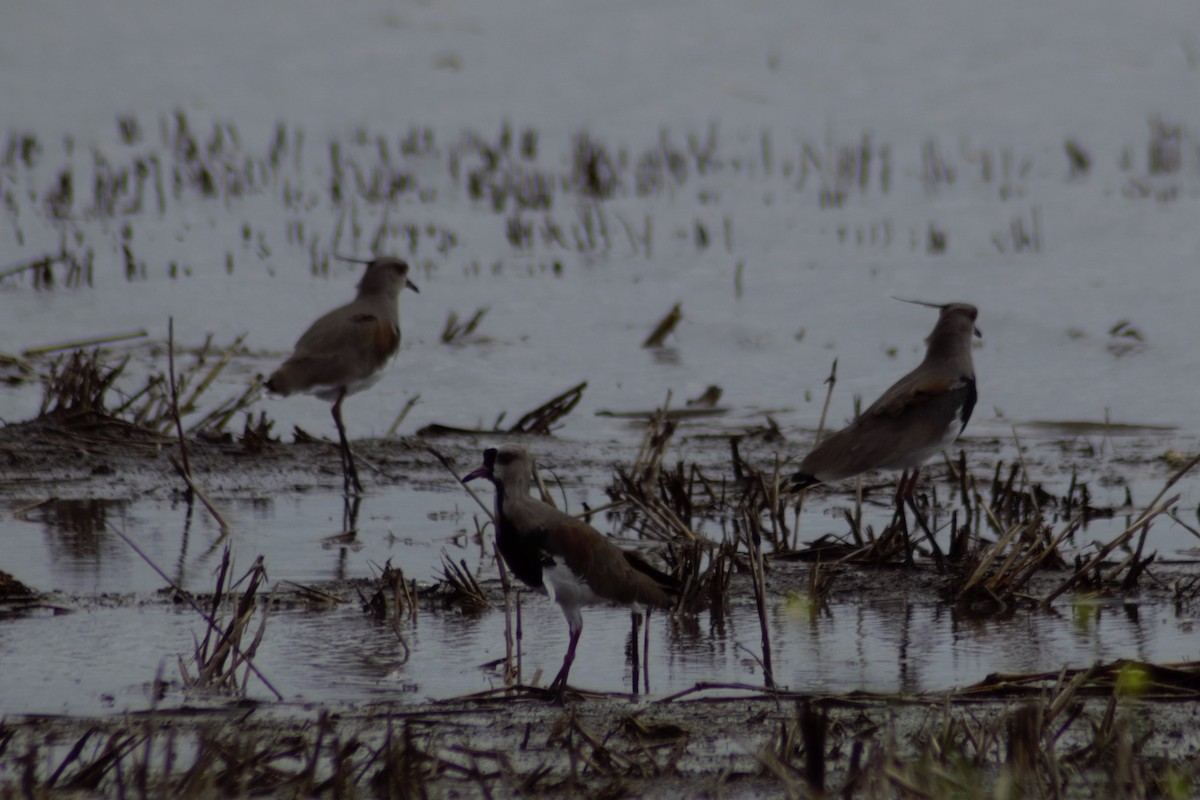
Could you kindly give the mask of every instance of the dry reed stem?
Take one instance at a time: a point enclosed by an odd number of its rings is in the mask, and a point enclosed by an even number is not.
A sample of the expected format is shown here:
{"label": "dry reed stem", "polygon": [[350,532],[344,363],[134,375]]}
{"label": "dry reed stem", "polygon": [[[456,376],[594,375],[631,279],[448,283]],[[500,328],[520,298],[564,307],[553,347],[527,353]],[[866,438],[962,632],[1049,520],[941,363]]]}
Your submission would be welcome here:
{"label": "dry reed stem", "polygon": [[1200,461],[1198,454],[1168,480],[1145,511],[1119,535],[1103,547],[1090,559],[1057,588],[1049,594],[1039,603],[1039,608],[1046,610],[1054,600],[1072,587],[1090,571],[1102,562],[1111,552],[1125,543],[1143,526],[1149,526],[1155,517],[1165,514],[1179,499],[1178,494],[1161,503],[1161,499],[1170,488]]}
{"label": "dry reed stem", "polygon": [[[196,386],[182,406],[183,412],[188,413],[194,410],[196,406],[196,402],[201,394],[212,385],[227,365],[232,361],[236,350],[242,346],[247,334],[243,334],[237,338],[221,352],[217,360]],[[196,368],[201,367],[201,362],[197,360]]]}
{"label": "dry reed stem", "polygon": [[441,555],[443,579],[454,591],[460,595],[462,604],[471,609],[482,609],[490,606],[487,596],[467,566],[465,560],[455,563],[443,549]]}
{"label": "dry reed stem", "polygon": [[394,435],[414,406],[421,400],[421,394],[417,394],[409,398],[387,431],[386,436],[390,437]]}
{"label": "dry reed stem", "polygon": [[746,543],[751,571],[751,577],[760,629],[762,652],[761,660],[764,671],[764,684],[768,690],[775,690],[767,613],[764,562],[762,550],[762,538],[758,526],[758,516],[750,509],[743,507],[741,518],[742,535]]}
{"label": "dry reed stem", "polygon": [[[826,393],[813,446],[815,448],[821,441],[824,431],[833,393],[837,382],[836,372],[838,361],[836,357],[832,362],[830,374],[824,381],[827,387]],[[794,517],[792,549],[800,549],[800,531],[801,511],[808,491],[807,487],[800,491],[794,505]],[[864,544],[861,535],[861,478],[857,484],[858,510],[855,520],[855,524],[851,526],[856,545],[860,547]]]}
{"label": "dry reed stem", "polygon": [[30,358],[66,350],[73,350],[148,337],[148,332],[143,329],[137,331],[99,336],[90,339],[80,340],[31,348],[22,351],[21,355],[26,358]]}
{"label": "dry reed stem", "polygon": [[450,310],[440,338],[441,342],[445,344],[459,343],[464,338],[473,333],[489,310],[486,305],[477,309],[465,323],[460,323],[456,312]]}
{"label": "dry reed stem", "polygon": [[[200,672],[194,683],[202,686],[221,685],[231,682],[236,693],[236,675],[237,661],[240,656],[248,662],[252,661],[250,652],[241,648],[240,643],[255,609],[255,597],[258,589],[265,576],[262,559],[260,555],[251,569],[247,574],[250,578],[248,586],[239,599],[234,612],[224,630],[219,632],[220,636],[216,647],[207,662],[202,662]],[[229,667],[225,668],[226,660],[230,661]],[[229,585],[230,592],[235,587]]]}
{"label": "dry reed stem", "polygon": [[316,587],[309,586],[288,580],[282,580],[279,584],[293,587],[306,598],[313,601],[325,603],[332,605],[340,605],[344,604],[348,601],[336,595]]}
{"label": "dry reed stem", "polygon": [[[189,593],[184,590],[151,560],[139,546],[122,531],[111,523],[106,522],[107,527],[138,554],[175,592],[177,596],[183,598],[201,617],[205,622],[209,633],[219,630],[219,626],[213,617],[199,606]],[[231,642],[230,646],[234,653],[239,655],[245,662],[248,669],[254,673],[269,691],[274,694],[277,700],[282,701],[284,697],[257,667],[250,658],[242,652],[237,644]],[[214,608],[217,601],[214,596]]]}
{"label": "dry reed stem", "polygon": [[193,433],[204,430],[222,431],[235,414],[245,409],[256,401],[261,395],[262,383],[256,378],[241,394],[227,399],[218,405],[200,419],[189,426],[188,432]]}
{"label": "dry reed stem", "polygon": [[35,271],[44,270],[55,264],[65,262],[67,258],[66,254],[54,255],[48,254],[41,257],[25,263],[5,267],[0,270],[0,281],[27,271]]}
{"label": "dry reed stem", "polygon": [[470,486],[463,482],[462,478],[455,469],[447,457],[431,445],[426,444],[424,449],[439,461],[455,479],[457,484],[467,492],[475,501],[485,513],[490,521],[495,522],[492,509],[486,504],[482,500]]}
{"label": "dry reed stem", "polygon": [[523,416],[509,428],[509,433],[544,435],[548,435],[553,425],[568,414],[577,406],[588,383],[583,381],[549,400]]}
{"label": "dry reed stem", "polygon": [[675,429],[674,423],[670,421],[669,414],[672,392],[668,390],[662,406],[656,410],[647,424],[633,467],[633,473],[644,492],[648,493],[657,479],[666,450]]}
{"label": "dry reed stem", "polygon": [[227,536],[232,530],[220,512],[207,496],[195,483],[183,464],[176,459],[173,454],[167,458],[190,490],[203,504],[219,527],[221,538]]}
{"label": "dry reed stem", "polygon": [[[178,400],[178,394],[174,364],[174,332],[173,317],[168,317],[168,355],[171,413],[176,429],[182,464],[181,472],[191,491],[192,480],[187,448],[181,421]],[[228,529],[222,523],[222,531],[224,532]]]}
{"label": "dry reed stem", "polygon": [[681,537],[693,542],[699,538],[684,519],[655,492],[655,487],[660,481],[665,454],[675,430],[675,424],[668,419],[671,394],[668,390],[664,405],[656,411],[648,422],[634,462],[628,472],[617,467],[617,487],[610,490],[610,495],[620,495],[620,501],[629,505],[648,521],[662,529],[665,539]]}

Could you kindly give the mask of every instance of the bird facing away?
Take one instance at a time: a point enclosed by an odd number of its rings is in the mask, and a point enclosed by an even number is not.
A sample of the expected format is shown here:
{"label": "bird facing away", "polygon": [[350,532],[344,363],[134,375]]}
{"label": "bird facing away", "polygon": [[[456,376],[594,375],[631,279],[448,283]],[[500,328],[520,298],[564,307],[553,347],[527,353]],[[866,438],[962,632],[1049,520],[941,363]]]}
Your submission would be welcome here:
{"label": "bird facing away", "polygon": [[971,336],[982,336],[975,325],[978,309],[967,303],[949,303],[941,306],[938,321],[926,341],[926,355],[921,364],[894,384],[851,424],[821,441],[803,460],[792,479],[794,489],[802,489],[815,484],[846,479],[874,469],[915,469],[909,491],[915,484],[920,465],[949,446],[964,430],[977,400],[976,382],[971,352]]}
{"label": "bird facing away", "polygon": [[485,449],[482,466],[462,478],[464,483],[483,476],[495,485],[495,524],[498,549],[511,572],[526,585],[544,592],[561,607],[569,627],[569,644],[561,669],[549,687],[561,700],[583,626],[581,608],[587,604],[610,603],[635,607],[669,607],[679,584],[671,577],[659,571],[635,553],[624,551],[589,525],[530,496],[533,463],[528,451],[518,446]]}
{"label": "bird facing away", "polygon": [[382,369],[399,348],[400,339],[398,295],[405,288],[420,291],[408,278],[408,264],[399,258],[381,257],[368,262],[354,300],[321,316],[299,338],[292,354],[264,383],[269,391],[285,396],[300,392],[311,393],[322,399],[333,401],[332,413],[339,435],[342,458],[345,492],[362,491],[346,436],[340,407],[346,396],[367,389],[380,378]]}

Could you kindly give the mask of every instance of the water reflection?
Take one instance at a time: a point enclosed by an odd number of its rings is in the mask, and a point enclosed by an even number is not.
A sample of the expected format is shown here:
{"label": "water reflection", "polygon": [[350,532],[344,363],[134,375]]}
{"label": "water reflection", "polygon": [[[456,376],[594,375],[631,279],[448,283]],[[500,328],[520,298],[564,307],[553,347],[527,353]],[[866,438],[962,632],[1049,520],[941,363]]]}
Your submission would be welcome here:
{"label": "water reflection", "polygon": [[104,571],[106,562],[122,557],[125,546],[108,528],[108,524],[125,525],[130,502],[123,500],[93,499],[62,500],[51,499],[21,513],[19,519],[41,523],[44,533],[44,540],[51,559],[77,577],[93,577]]}
{"label": "water reflection", "polygon": [[[217,500],[217,505],[232,530],[227,539],[203,505],[189,500],[181,493],[166,498],[110,499],[54,499],[25,506],[12,516],[0,519],[0,540],[3,544],[4,568],[32,587],[45,591],[119,593],[156,591],[164,587],[164,580],[112,531],[118,529],[175,583],[194,591],[211,589],[212,572],[227,541],[237,563],[249,563],[262,554],[272,579],[309,583],[373,576],[390,559],[410,577],[426,583],[440,575],[442,550],[476,570],[490,557],[459,506],[459,498],[442,493],[412,491],[347,500],[339,493]],[[29,526],[37,526],[41,535],[29,536]]]}
{"label": "water reflection", "polygon": [[[186,588],[206,591],[226,540],[240,565],[263,555],[272,581],[305,584],[376,576],[388,561],[425,585],[441,576],[443,551],[483,580],[496,579],[490,533],[479,534],[453,496],[429,491],[345,499],[338,493],[222,502],[233,533],[224,541],[208,513],[180,496],[162,499],[49,501],[26,509],[13,524],[27,528],[5,538],[6,568],[38,588],[100,593],[153,592],[163,583],[110,529],[117,526]],[[1052,612],[1015,611],[1004,617],[976,617],[944,604],[849,598],[813,608],[794,597],[774,597],[767,608],[774,670],[778,685],[802,692],[925,692],[980,682],[990,673],[1048,671],[1126,657],[1159,662],[1192,659],[1200,647],[1186,608],[1132,603],[1080,593],[1063,597]],[[336,608],[301,606],[273,612],[257,664],[286,695],[314,700],[448,697],[501,686],[505,617],[500,609],[471,613],[422,601],[416,619],[380,620],[362,613],[356,601]],[[619,609],[589,609],[571,682],[581,687],[612,691],[640,690],[658,698],[706,682],[762,685],[760,625],[753,605],[732,601],[715,610],[683,615],[654,614],[635,685],[629,612]],[[105,668],[84,670],[95,694],[122,694],[112,675],[153,677],[145,647],[136,666],[110,647],[119,630],[132,638],[150,629],[200,626],[199,621],[158,619],[180,612],[134,603],[127,607],[89,609],[27,627],[21,620],[0,624],[0,642],[10,686],[40,677],[38,662],[56,651],[49,638],[78,637],[53,675],[78,676],[84,653]],[[568,631],[557,604],[528,592],[522,598],[522,677],[529,682],[540,669],[543,683],[559,669]],[[85,697],[65,683],[44,696]],[[40,526],[42,536],[27,536],[30,523]],[[176,653],[157,644],[159,659]],[[37,645],[4,648],[4,641]]]}
{"label": "water reflection", "polygon": [[[784,598],[770,604],[768,618],[776,679],[781,687],[800,692],[923,692],[944,690],[980,682],[990,674],[1054,671],[1127,657],[1162,663],[1193,658],[1200,642],[1189,620],[1167,607],[1093,602],[1087,598],[1060,613],[1017,613],[1006,619],[981,619],[962,615],[947,607],[906,602],[830,604],[827,614],[799,614]],[[298,604],[273,611],[255,664],[290,699],[357,702],[451,697],[503,686],[504,614],[499,608],[467,614],[453,606],[423,604],[415,620],[380,620],[351,603],[338,606]],[[86,610],[53,619],[11,619],[0,626],[0,651],[5,652],[5,681],[0,684],[0,705],[8,710],[85,710],[103,694],[134,698],[130,689],[151,679],[160,659],[189,654],[192,637],[204,625],[185,610],[132,606]],[[705,683],[762,685],[759,624],[752,605],[737,605],[722,614],[653,615],[640,689],[660,698]],[[588,690],[629,691],[633,684],[630,614],[625,609],[589,609],[571,684]],[[529,592],[522,597],[521,680],[545,685],[560,665],[568,631],[557,605]],[[138,642],[135,648],[113,647],[115,641]],[[16,691],[20,686],[38,686],[35,695]]]}
{"label": "water reflection", "polygon": [[177,586],[184,586],[187,581],[186,558],[195,509],[195,497],[194,492],[188,491],[186,495],[186,509],[183,523],[179,553],[176,563],[174,581]]}
{"label": "water reflection", "polygon": [[129,503],[123,500],[90,499],[72,500],[51,499],[23,515],[26,519],[39,519],[44,525],[48,539],[58,555],[66,559],[92,562],[99,561],[106,549],[106,542],[111,541],[106,526],[111,515],[118,524],[122,522]]}

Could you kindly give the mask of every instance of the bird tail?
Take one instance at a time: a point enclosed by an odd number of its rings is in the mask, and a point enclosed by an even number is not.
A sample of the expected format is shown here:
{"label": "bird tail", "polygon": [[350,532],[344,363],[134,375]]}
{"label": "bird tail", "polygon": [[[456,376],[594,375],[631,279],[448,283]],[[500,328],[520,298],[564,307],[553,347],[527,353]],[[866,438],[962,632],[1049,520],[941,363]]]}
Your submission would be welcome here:
{"label": "bird tail", "polygon": [[638,601],[649,604],[664,607],[673,605],[673,599],[679,595],[682,588],[680,582],[674,577],[656,568],[638,553],[623,551],[626,561],[635,571],[649,580],[641,584]]}
{"label": "bird tail", "polygon": [[791,477],[791,491],[800,491],[822,482],[822,481],[810,473],[798,472]]}

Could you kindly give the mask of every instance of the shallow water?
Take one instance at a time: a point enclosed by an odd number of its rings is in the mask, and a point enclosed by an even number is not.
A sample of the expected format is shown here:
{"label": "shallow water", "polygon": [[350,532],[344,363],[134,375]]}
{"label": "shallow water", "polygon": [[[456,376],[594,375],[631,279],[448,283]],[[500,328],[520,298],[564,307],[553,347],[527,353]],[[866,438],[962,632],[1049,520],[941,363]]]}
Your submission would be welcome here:
{"label": "shallow water", "polygon": [[[840,693],[857,690],[886,693],[936,691],[977,683],[992,673],[1024,673],[1129,658],[1161,663],[1195,660],[1200,654],[1195,617],[1166,606],[1084,597],[1050,614],[1019,613],[1010,619],[968,620],[945,608],[921,603],[836,601],[815,617],[798,600],[773,601],[768,614],[777,685],[799,692]],[[501,610],[466,616],[454,610],[422,611],[415,625],[402,624],[403,645],[389,625],[375,622],[353,603],[332,609],[291,608],[273,611],[255,663],[288,701],[353,703],[448,698],[502,686],[501,672],[492,663],[504,657],[504,619]],[[50,619],[43,615],[7,620],[0,627],[6,677],[0,688],[0,705],[9,713],[105,713],[150,707],[149,689],[156,676],[177,681],[176,655],[187,661],[194,637],[203,637],[203,624],[187,608],[167,609],[157,605],[84,609]],[[707,613],[679,618],[651,617],[649,697],[661,697],[707,682],[762,685],[759,623],[752,607],[743,605],[718,620]],[[631,668],[626,656],[631,623],[627,611],[603,608],[589,610],[571,683],[578,687],[612,692],[631,691]],[[543,597],[526,595],[522,603],[524,680],[546,684],[557,671],[566,645],[566,625],[558,608]],[[266,700],[271,694],[252,677],[250,696]],[[184,702],[175,689],[164,704]]]}
{"label": "shallow water", "polygon": [[[0,525],[6,543],[5,563],[31,585],[60,592],[61,615],[44,610],[0,620],[5,679],[0,682],[0,706],[11,713],[102,713],[149,706],[149,689],[159,669],[168,681],[177,680],[176,658],[189,662],[194,638],[203,636],[204,626],[195,613],[156,594],[168,586],[115,532],[122,531],[176,583],[195,592],[211,591],[224,544],[230,545],[238,577],[262,554],[270,584],[288,595],[296,585],[330,586],[341,580],[375,577],[387,561],[424,586],[441,576],[443,554],[465,565],[483,581],[497,581],[495,563],[474,532],[484,517],[468,496],[450,485],[449,490],[380,489],[361,499],[356,536],[348,542],[329,539],[343,530],[343,502],[337,493],[308,492],[276,498],[220,501],[234,534],[224,539],[205,513],[176,499],[53,500],[31,505]],[[922,594],[885,600],[835,594],[826,610],[812,615],[800,585],[789,587],[785,573],[775,572],[768,612],[777,683],[794,690],[819,693],[864,690],[888,693],[930,691],[971,684],[994,672],[1032,672],[1122,658],[1175,662],[1200,656],[1191,608],[1067,594],[1050,613],[1019,612],[1011,617],[979,620],[966,617]],[[446,698],[500,686],[500,672],[489,664],[504,656],[504,616],[498,608],[475,614],[424,602],[415,624],[401,622],[399,637],[390,624],[375,622],[354,600],[335,607],[292,601],[272,611],[256,663],[288,701],[333,702]],[[652,616],[649,696],[661,697],[704,682],[762,684],[760,628],[753,604],[734,602],[724,615]],[[583,688],[628,692],[632,678],[626,655],[631,619],[623,609],[595,608],[585,612],[585,632],[571,682]],[[539,669],[543,686],[556,672],[566,644],[566,626],[558,607],[540,595],[523,593],[523,676],[528,682]],[[846,529],[834,502],[805,513],[805,538]],[[1067,557],[1090,541],[1108,541],[1128,523],[1120,518],[1093,522],[1066,546]],[[1169,558],[1189,557],[1177,526],[1158,524],[1149,545]],[[561,495],[571,507],[602,504],[602,494],[574,489]],[[867,523],[883,527],[891,511],[870,504],[863,510]],[[252,695],[266,699],[270,692],[252,680]]]}

